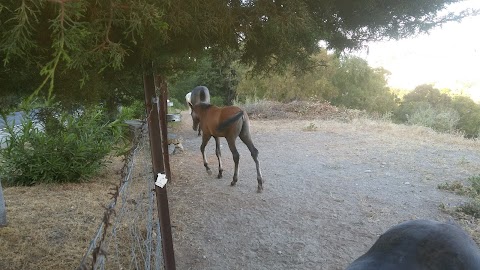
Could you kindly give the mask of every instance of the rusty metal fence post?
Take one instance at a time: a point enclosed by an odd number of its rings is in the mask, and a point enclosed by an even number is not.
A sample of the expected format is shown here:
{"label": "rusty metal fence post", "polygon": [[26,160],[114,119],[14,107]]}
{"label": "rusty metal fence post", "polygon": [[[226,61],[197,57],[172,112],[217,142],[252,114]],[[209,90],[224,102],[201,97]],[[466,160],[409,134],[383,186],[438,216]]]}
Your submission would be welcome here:
{"label": "rusty metal fence post", "polygon": [[[150,140],[154,181],[156,178],[158,173],[165,174],[170,182],[170,173],[169,162],[168,164],[168,172],[166,173],[164,163],[165,159],[161,152],[166,153],[168,162],[168,148],[166,151],[162,145],[162,141],[166,142],[166,114],[160,111],[159,105],[161,104],[155,92],[155,82],[153,74],[144,74],[145,107],[146,107],[148,125]],[[173,245],[173,241],[168,203],[167,190],[168,184],[162,188],[155,185],[155,191],[157,199],[157,208],[161,232],[164,261],[165,270],[176,270]],[[164,134],[161,133],[160,126],[165,126],[165,130]]]}
{"label": "rusty metal fence post", "polygon": [[159,102],[160,106],[159,109],[159,122],[161,134],[161,138],[163,155],[163,161],[166,174],[167,178],[170,182],[172,181],[171,176],[170,164],[168,150],[168,145],[167,122],[167,97],[168,93],[167,84],[164,77],[160,75],[155,75],[155,86],[159,91]]}

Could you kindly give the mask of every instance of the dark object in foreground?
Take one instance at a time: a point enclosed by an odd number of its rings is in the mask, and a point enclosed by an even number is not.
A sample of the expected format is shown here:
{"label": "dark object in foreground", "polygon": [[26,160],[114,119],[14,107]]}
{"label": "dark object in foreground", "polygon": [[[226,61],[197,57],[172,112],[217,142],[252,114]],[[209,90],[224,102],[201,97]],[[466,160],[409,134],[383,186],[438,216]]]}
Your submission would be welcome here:
{"label": "dark object in foreground", "polygon": [[412,220],[400,224],[391,228],[382,235],[378,239],[368,252],[357,259],[346,270],[457,270],[476,270],[480,269],[480,250],[472,238],[457,225],[428,220]]}
{"label": "dark object in foreground", "polygon": [[197,130],[199,127],[202,131],[202,137],[201,152],[203,157],[204,165],[208,173],[211,174],[211,170],[208,165],[204,151],[205,147],[212,136],[216,139],[216,153],[219,164],[219,169],[218,178],[222,177],[223,168],[222,167],[220,147],[220,137],[225,137],[232,154],[235,165],[235,169],[231,185],[234,186],[238,179],[239,154],[235,144],[236,138],[239,137],[247,146],[256,165],[258,186],[258,192],[263,191],[262,176],[259,166],[258,155],[258,151],[255,147],[251,139],[249,128],[250,127],[248,115],[238,107],[234,106],[229,106],[220,108],[209,104],[201,103],[192,107],[193,130]]}

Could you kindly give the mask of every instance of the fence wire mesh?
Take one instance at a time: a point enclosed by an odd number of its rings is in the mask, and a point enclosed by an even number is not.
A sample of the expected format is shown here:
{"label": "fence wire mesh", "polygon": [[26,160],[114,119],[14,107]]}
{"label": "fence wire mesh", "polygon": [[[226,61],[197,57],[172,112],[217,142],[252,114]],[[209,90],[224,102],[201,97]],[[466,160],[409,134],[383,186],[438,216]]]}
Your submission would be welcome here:
{"label": "fence wire mesh", "polygon": [[164,269],[160,226],[157,215],[149,138],[144,125],[136,129],[133,142],[133,146],[125,161],[122,171],[122,179],[117,187],[112,190],[112,201],[105,209],[104,217],[90,243],[78,269]]}

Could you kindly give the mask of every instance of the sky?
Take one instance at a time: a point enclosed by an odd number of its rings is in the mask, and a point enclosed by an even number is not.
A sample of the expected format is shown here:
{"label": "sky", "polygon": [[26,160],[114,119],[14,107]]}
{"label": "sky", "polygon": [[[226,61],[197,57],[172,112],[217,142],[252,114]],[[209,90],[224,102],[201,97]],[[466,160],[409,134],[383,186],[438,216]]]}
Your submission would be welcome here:
{"label": "sky", "polygon": [[[417,86],[425,83],[432,84],[438,89],[447,88],[459,92],[463,90],[465,94],[469,94],[475,101],[480,101],[480,16],[465,18],[460,22],[450,22],[445,24],[440,28],[436,28],[429,33],[412,38],[396,41],[389,41],[369,43],[368,50],[361,51],[357,54],[367,60],[372,67],[383,67],[392,73],[387,80],[390,87],[412,90]],[[466,8],[473,8],[480,9],[480,0],[469,0],[449,6],[450,11]]]}

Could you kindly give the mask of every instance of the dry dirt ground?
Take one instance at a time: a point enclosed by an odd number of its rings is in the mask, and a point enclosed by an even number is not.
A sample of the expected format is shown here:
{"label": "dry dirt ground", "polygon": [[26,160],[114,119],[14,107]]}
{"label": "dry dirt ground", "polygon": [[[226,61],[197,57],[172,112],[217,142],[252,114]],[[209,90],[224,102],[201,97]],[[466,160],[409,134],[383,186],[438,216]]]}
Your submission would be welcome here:
{"label": "dry dirt ground", "polygon": [[107,167],[97,176],[85,183],[53,184],[43,184],[31,187],[4,187],[4,194],[6,202],[8,227],[0,227],[0,270],[16,270],[20,269],[31,270],[47,269],[51,270],[62,269],[77,269],[86,250],[103,217],[104,208],[111,200],[112,187],[119,183],[121,169],[124,163],[121,157],[111,157]]}
{"label": "dry dirt ground", "polygon": [[[171,129],[183,138],[184,152],[170,156],[174,180],[168,187],[177,265],[178,270],[191,269],[343,269],[352,261],[367,250],[382,232],[401,221],[417,218],[428,218],[443,221],[451,218],[439,209],[439,205],[456,206],[469,199],[437,189],[438,184],[458,180],[468,184],[467,177],[480,174],[480,146],[478,141],[467,140],[457,136],[438,134],[426,128],[401,126],[384,122],[365,120],[360,113],[343,112],[331,106],[315,104],[263,104],[268,110],[260,110],[255,107],[247,108],[257,119],[252,121],[252,137],[260,153],[260,163],[265,180],[264,193],[258,194],[254,164],[245,145],[238,140],[238,147],[241,154],[239,183],[234,187],[230,186],[233,169],[232,156],[223,138],[224,179],[218,179],[205,173],[199,149],[201,140],[191,128],[191,120],[185,112],[182,121]],[[121,158],[111,158],[112,163],[99,175],[87,183],[4,188],[9,225],[0,229],[0,269],[76,269],[102,219],[105,205],[111,201],[111,188],[119,183],[123,162]],[[477,220],[460,220],[462,226],[475,237],[480,234]],[[213,139],[206,149],[213,170],[217,169]]]}
{"label": "dry dirt ground", "polygon": [[[254,163],[245,145],[238,139],[237,144],[241,155],[239,183],[234,188],[229,185],[233,172],[233,162],[226,141],[222,138],[222,150],[225,172],[222,180],[206,174],[199,149],[201,140],[191,128],[191,117],[184,113],[183,120],[175,132],[183,138],[184,152],[171,156],[174,183],[169,185],[169,197],[172,220],[177,269],[343,269],[371,246],[378,236],[390,227],[406,220],[424,218],[445,221],[452,218],[440,210],[439,205],[456,206],[468,199],[437,189],[438,184],[459,180],[465,183],[468,177],[480,174],[480,149],[478,141],[467,140],[457,136],[438,134],[426,128],[401,126],[389,123],[361,119],[346,123],[340,121],[287,119],[279,120],[251,120],[253,140],[260,153],[260,164],[265,180],[263,193],[256,193],[256,177]],[[214,172],[218,169],[213,138],[207,147],[208,158]],[[461,225],[471,233],[478,233],[479,229],[475,222]]]}

